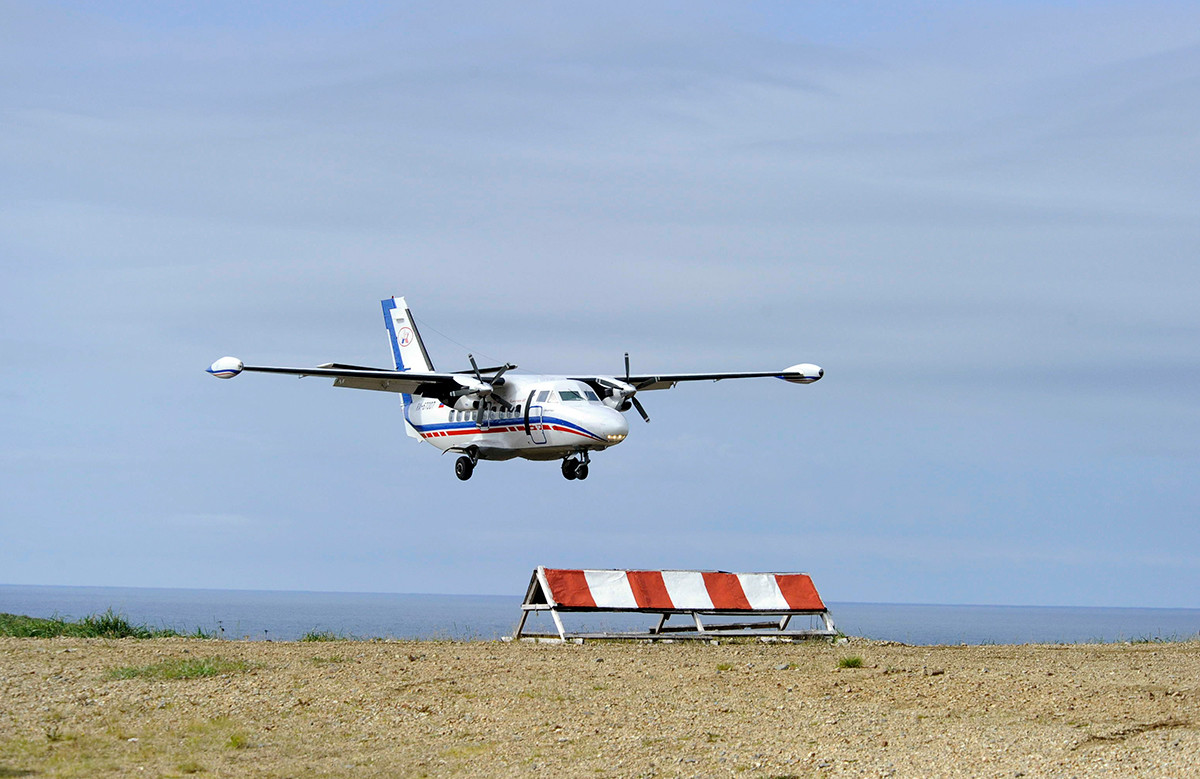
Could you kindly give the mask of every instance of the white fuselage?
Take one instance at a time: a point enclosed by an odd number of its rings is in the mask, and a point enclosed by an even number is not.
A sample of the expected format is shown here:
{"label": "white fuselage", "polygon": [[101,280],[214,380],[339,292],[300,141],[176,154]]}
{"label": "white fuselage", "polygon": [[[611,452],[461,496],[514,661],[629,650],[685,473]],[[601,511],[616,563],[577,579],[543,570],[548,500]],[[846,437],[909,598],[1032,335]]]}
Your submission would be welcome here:
{"label": "white fuselage", "polygon": [[[451,450],[476,453],[481,460],[504,460],[520,457],[532,460],[555,460],[579,453],[602,450],[621,442],[628,434],[628,424],[622,413],[601,400],[587,384],[560,376],[521,375],[508,373],[504,377],[503,385],[495,388],[494,395],[502,398],[512,408],[506,409],[487,398],[481,400],[471,396],[460,397],[452,407],[437,399],[415,395],[405,396],[405,417],[410,427],[410,433],[443,451]],[[481,403],[484,409],[481,418],[478,410]]]}

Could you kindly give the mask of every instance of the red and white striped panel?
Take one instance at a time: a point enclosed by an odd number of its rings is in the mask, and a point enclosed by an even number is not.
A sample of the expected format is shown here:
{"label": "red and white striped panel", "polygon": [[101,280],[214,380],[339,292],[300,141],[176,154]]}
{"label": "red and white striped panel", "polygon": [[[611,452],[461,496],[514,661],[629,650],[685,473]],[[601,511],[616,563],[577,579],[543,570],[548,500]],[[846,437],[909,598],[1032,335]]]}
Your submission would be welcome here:
{"label": "red and white striped panel", "polygon": [[690,571],[646,571],[555,569],[541,568],[551,601],[563,608],[591,608],[607,610],[657,609],[668,610],[774,611],[824,611],[825,607],[807,573],[737,573]]}

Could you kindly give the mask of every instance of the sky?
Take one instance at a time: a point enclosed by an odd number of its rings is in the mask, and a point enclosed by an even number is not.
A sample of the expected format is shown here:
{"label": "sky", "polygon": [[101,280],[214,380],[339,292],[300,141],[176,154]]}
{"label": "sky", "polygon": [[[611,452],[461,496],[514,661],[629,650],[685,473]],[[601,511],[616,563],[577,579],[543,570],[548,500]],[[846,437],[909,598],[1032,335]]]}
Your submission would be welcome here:
{"label": "sky", "polygon": [[[0,583],[522,595],[534,566],[808,572],[827,601],[1170,607],[1200,608],[1200,7],[1193,3],[237,3],[0,2],[0,355]],[[630,417],[630,438],[594,459],[587,482],[566,482],[555,463],[481,463],[468,483],[454,478],[453,459],[405,436],[398,397],[265,374],[217,382],[203,370],[226,353],[259,365],[390,364],[379,299],[406,295],[438,369],[510,361],[533,373],[622,372],[626,350],[636,372],[769,370],[807,361],[825,367],[825,379],[804,387],[773,380],[693,384],[640,396],[654,421]]]}

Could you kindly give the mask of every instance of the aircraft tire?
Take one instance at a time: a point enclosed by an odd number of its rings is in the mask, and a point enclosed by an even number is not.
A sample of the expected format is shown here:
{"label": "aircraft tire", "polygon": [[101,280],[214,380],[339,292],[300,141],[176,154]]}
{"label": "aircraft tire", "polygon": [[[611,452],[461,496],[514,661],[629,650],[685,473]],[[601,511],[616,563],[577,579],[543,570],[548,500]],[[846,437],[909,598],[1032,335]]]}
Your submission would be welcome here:
{"label": "aircraft tire", "polygon": [[579,463],[575,469],[575,477],[579,480],[584,480],[588,477],[589,469],[587,463]]}
{"label": "aircraft tire", "polygon": [[465,481],[471,478],[474,466],[470,458],[466,456],[462,456],[457,459],[455,463],[455,473],[458,479]]}
{"label": "aircraft tire", "polygon": [[575,461],[571,459],[565,459],[562,468],[562,473],[565,478],[569,480],[573,480],[577,478],[577,466]]}

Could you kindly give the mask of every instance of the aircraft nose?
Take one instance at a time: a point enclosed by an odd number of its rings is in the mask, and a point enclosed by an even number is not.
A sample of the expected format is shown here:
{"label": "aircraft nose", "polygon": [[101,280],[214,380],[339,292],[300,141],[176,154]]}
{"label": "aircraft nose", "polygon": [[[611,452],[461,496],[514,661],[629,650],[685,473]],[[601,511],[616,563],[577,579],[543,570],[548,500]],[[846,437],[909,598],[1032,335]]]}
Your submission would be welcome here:
{"label": "aircraft nose", "polygon": [[605,409],[604,417],[600,426],[600,434],[610,445],[614,445],[624,440],[627,436],[629,429],[628,423],[623,414],[613,409]]}

